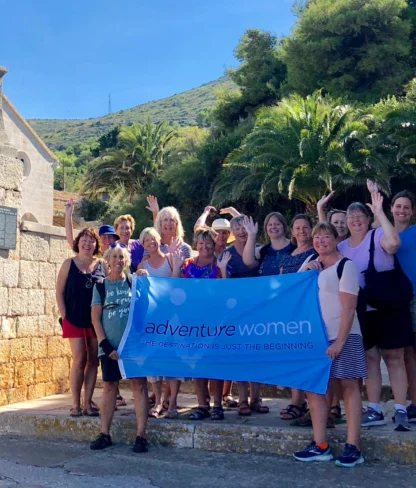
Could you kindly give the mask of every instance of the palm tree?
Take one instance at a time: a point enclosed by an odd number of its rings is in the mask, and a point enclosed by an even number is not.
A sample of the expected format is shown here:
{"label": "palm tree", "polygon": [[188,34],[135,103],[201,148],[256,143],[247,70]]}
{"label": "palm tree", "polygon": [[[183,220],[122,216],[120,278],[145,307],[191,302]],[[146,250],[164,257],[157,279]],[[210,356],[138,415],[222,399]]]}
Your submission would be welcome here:
{"label": "palm tree", "polygon": [[[322,194],[333,187],[348,186],[352,184],[361,184],[369,177],[376,180],[381,188],[388,189],[390,185],[385,162],[377,156],[372,146],[371,135],[363,114],[347,105],[341,105],[331,99],[323,97],[321,91],[317,91],[305,98],[295,94],[283,100],[278,106],[263,108],[257,114],[255,128],[247,137],[241,147],[230,154],[225,161],[224,180],[218,184],[229,188],[233,197],[257,190],[260,195],[260,202],[273,193],[284,193],[290,198],[296,198],[304,202],[309,210],[313,208]],[[217,189],[217,195],[222,193]]]}
{"label": "palm tree", "polygon": [[166,122],[152,124],[149,118],[144,124],[136,123],[131,126],[122,127],[118,136],[118,147],[107,151],[91,163],[88,167],[84,181],[84,191],[91,196],[106,192],[110,192],[122,186],[126,188],[131,203],[136,194],[146,188],[159,173],[163,165],[165,147],[175,134],[175,130]]}

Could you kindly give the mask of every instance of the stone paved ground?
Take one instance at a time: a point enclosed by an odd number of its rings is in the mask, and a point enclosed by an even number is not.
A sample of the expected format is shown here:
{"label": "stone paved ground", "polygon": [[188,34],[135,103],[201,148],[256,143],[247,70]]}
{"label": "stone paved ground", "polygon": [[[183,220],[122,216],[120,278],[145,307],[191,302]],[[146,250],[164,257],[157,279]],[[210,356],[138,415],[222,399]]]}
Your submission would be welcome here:
{"label": "stone paved ground", "polygon": [[152,448],[148,453],[137,455],[126,445],[118,445],[101,452],[91,452],[84,443],[48,441],[25,437],[0,436],[0,487],[15,488],[70,488],[74,487],[93,488],[115,487],[120,488],[210,488],[214,486],[227,486],[235,488],[272,487],[287,488],[304,488],[316,485],[340,488],[415,488],[416,466],[403,466],[367,463],[350,470],[336,467],[333,463],[304,465],[290,458],[282,458],[268,455],[212,453],[191,449]]}

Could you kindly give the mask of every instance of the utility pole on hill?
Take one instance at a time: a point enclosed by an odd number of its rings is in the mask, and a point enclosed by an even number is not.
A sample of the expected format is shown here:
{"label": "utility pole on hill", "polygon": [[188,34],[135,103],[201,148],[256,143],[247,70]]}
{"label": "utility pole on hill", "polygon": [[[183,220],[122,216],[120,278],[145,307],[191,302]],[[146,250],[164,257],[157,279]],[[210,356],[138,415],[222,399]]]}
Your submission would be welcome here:
{"label": "utility pole on hill", "polygon": [[111,103],[111,92],[108,97],[108,114],[109,116],[112,112]]}

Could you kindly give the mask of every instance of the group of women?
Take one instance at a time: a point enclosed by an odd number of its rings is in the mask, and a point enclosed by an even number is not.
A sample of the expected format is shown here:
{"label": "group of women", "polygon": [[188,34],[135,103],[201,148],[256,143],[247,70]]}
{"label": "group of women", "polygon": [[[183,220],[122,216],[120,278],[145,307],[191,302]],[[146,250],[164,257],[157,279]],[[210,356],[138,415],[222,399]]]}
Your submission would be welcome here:
{"label": "group of women", "polygon": [[[101,433],[91,444],[91,449],[102,449],[111,444],[110,428],[115,406],[123,400],[118,391],[119,371],[117,349],[126,326],[130,301],[131,273],[155,276],[205,279],[254,277],[317,270],[320,302],[329,342],[327,353],[332,360],[331,377],[327,396],[293,390],[290,404],[281,413],[281,418],[299,425],[312,425],[314,441],[304,450],[293,455],[300,461],[325,461],[333,459],[326,435],[326,429],[340,413],[340,398],[344,401],[348,429],[345,450],[335,464],[350,467],[363,462],[360,445],[360,428],[386,424],[380,403],[381,387],[381,358],[385,360],[395,401],[395,431],[409,431],[409,421],[416,421],[416,356],[415,351],[416,313],[416,264],[414,247],[416,227],[412,225],[415,204],[412,195],[405,190],[394,197],[391,206],[393,224],[383,211],[383,198],[370,181],[371,204],[352,203],[347,210],[326,211],[333,192],[318,202],[319,223],[315,227],[307,214],[296,215],[289,226],[281,213],[272,211],[264,221],[264,233],[268,242],[262,246],[257,243],[258,224],[232,207],[220,210],[220,214],[231,214],[232,219],[218,218],[208,227],[206,221],[215,208],[207,207],[196,223],[193,243],[195,251],[185,242],[180,216],[174,207],[159,208],[156,197],[148,196],[148,209],[153,213],[154,225],[142,231],[138,240],[131,240],[135,222],[129,214],[118,217],[113,226],[101,226],[98,236],[94,229],[84,229],[73,239],[71,220],[73,207],[72,201],[67,206],[67,235],[76,256],[64,262],[58,277],[57,298],[63,326],[63,337],[69,338],[73,357],[71,384],[73,403],[70,415],[98,415],[98,408],[92,400],[99,357],[101,362],[104,389],[101,410]],[[238,407],[238,414],[244,416],[268,412],[268,407],[262,404],[259,384],[238,382],[239,404],[231,397],[231,381],[196,379],[195,384],[198,405],[189,416],[189,420],[224,420],[224,406]],[[153,395],[148,398],[146,378],[132,380],[137,421],[136,452],[144,452],[148,449],[145,433],[147,415],[158,417],[165,409],[167,418],[177,418],[177,397],[181,382],[187,378],[151,377]],[[410,299],[398,299],[395,291],[391,289],[392,300],[381,298],[375,307],[378,291],[373,282],[383,282],[389,293],[389,279],[393,288],[411,289]],[[366,410],[362,411],[361,388],[364,379],[369,401]],[[405,406],[408,388],[412,404]],[[84,400],[82,410],[80,399],[83,384]],[[163,400],[162,395],[163,380],[166,384]]]}

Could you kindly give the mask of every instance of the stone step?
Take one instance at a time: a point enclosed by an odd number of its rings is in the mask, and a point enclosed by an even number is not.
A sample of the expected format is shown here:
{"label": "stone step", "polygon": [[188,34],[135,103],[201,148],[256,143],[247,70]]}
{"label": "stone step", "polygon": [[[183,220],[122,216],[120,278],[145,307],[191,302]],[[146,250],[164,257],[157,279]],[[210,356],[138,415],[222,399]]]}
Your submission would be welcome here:
{"label": "stone step", "polygon": [[[187,420],[188,413],[195,402],[194,396],[181,394],[179,398],[180,414],[179,419],[171,420],[161,418],[149,420],[148,435],[151,446],[166,446],[180,448],[190,448],[217,452],[262,453],[289,456],[295,451],[302,449],[309,443],[312,437],[312,429],[291,427],[279,418],[280,409],[287,404],[287,400],[265,398],[264,403],[270,407],[270,413],[266,415],[254,414],[249,417],[239,417],[235,410],[226,412],[224,421],[216,422],[209,420],[194,422]],[[101,419],[88,417],[72,418],[68,416],[71,400],[70,395],[64,394],[7,406],[0,408],[0,433],[36,437],[47,439],[81,441],[88,443],[99,433]],[[369,461],[416,465],[416,423],[413,431],[405,433],[394,432],[391,420],[394,405],[390,402],[383,406],[388,422],[386,426],[362,431],[362,448],[365,458]],[[113,441],[117,443],[132,442],[137,431],[130,390],[123,390],[122,393],[128,403],[128,407],[120,408],[115,414],[112,430]],[[346,426],[341,424],[334,429],[328,429],[329,441],[335,455],[340,455],[346,438]],[[100,404],[100,390],[94,398]]]}

